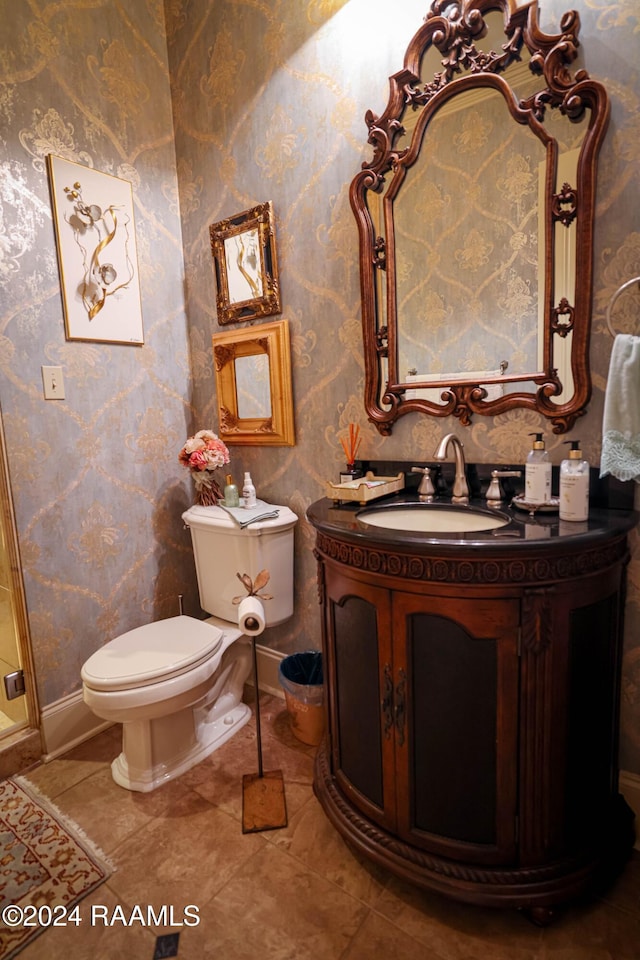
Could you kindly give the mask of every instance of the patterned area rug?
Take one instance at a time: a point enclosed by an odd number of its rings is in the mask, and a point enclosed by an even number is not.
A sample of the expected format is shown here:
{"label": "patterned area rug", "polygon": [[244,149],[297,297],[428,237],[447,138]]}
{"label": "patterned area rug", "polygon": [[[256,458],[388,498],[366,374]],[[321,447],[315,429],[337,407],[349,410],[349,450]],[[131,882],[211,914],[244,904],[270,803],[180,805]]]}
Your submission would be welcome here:
{"label": "patterned area rug", "polygon": [[53,924],[57,916],[67,915],[80,900],[107,879],[113,868],[101,852],[88,840],[79,827],[68,820],[31,784],[21,776],[0,781],[0,960],[10,960],[44,929]]}

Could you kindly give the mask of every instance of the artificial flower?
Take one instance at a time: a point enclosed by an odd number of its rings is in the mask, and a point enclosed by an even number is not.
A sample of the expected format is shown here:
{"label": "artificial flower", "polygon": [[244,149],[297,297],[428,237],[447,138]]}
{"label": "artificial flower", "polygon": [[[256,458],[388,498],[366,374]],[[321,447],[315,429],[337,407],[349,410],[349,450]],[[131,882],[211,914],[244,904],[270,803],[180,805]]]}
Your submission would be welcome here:
{"label": "artificial flower", "polygon": [[214,472],[231,461],[228,449],[215,433],[209,430],[201,430],[185,442],[178,456],[179,462],[190,470],[195,483],[197,500],[199,504],[206,506],[216,505],[222,497],[222,491],[214,476]]}
{"label": "artificial flower", "polygon": [[209,430],[202,430],[186,441],[181,450],[178,457],[179,462],[193,471],[215,470],[230,462],[230,458],[228,449],[215,433]]}

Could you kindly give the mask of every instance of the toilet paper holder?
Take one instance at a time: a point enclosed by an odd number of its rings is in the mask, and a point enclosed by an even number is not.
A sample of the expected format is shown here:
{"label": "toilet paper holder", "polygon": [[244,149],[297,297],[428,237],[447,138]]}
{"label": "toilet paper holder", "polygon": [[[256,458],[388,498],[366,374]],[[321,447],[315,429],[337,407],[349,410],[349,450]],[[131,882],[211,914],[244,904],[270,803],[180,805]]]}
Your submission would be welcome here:
{"label": "toilet paper holder", "polygon": [[265,617],[262,601],[273,599],[272,595],[263,592],[270,579],[269,571],[265,569],[258,573],[254,580],[246,573],[236,573],[236,575],[246,588],[248,596],[238,596],[233,598],[232,603],[238,606],[238,624],[243,633],[253,636],[260,634],[265,628]]}
{"label": "toilet paper holder", "polygon": [[243,834],[286,827],[288,822],[282,770],[265,772],[263,767],[258,672],[255,637],[265,629],[265,619],[262,601],[273,599],[271,595],[263,592],[270,578],[268,570],[261,570],[253,581],[248,574],[236,574],[247,590],[247,595],[233,598],[232,603],[238,606],[238,625],[251,638],[252,646],[255,693],[255,710],[258,765],[258,773],[243,775],[243,802],[242,825]]}

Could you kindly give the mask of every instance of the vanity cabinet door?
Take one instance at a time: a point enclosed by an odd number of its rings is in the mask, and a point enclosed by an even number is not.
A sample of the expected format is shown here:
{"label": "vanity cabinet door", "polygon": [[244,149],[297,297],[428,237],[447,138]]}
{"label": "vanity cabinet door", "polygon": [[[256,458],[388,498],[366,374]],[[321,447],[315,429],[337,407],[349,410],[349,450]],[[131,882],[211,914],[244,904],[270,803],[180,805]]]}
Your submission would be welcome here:
{"label": "vanity cabinet door", "polygon": [[333,775],[342,792],[367,816],[384,828],[395,829],[395,762],[391,721],[391,643],[390,593],[346,576],[328,564],[325,571],[325,656],[327,676],[329,727]]}
{"label": "vanity cabinet door", "polygon": [[411,844],[454,859],[490,864],[514,862],[517,824],[518,636],[520,602],[514,599],[468,599],[398,593],[393,595],[392,616],[395,635],[394,666],[396,710],[405,720],[396,724],[396,744],[398,833]]}
{"label": "vanity cabinet door", "polygon": [[529,590],[524,597],[521,666],[520,778],[521,784],[519,861],[527,867],[570,856],[583,856],[585,850],[610,845],[605,833],[613,823],[626,821],[619,813],[618,776],[619,681],[623,618],[622,611],[623,593],[622,568],[614,567],[599,574],[558,585],[552,590]]}

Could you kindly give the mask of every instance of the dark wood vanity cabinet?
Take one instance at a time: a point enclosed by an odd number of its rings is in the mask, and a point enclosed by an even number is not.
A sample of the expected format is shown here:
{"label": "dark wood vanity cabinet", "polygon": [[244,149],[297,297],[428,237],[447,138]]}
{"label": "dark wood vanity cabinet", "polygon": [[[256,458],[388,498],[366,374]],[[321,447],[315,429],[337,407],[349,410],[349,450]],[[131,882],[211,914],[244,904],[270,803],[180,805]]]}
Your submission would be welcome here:
{"label": "dark wood vanity cabinet", "polygon": [[623,861],[633,842],[632,817],[617,788],[617,743],[623,580],[627,554],[625,534],[577,542],[571,537],[543,546],[519,542],[485,552],[475,544],[448,552],[428,543],[415,547],[355,539],[347,523],[345,538],[316,524],[328,722],[327,737],[317,754],[315,792],[329,817],[350,845],[407,880],[469,902],[525,908],[541,923],[551,918],[553,907],[579,895]]}
{"label": "dark wood vanity cabinet", "polygon": [[443,855],[485,863],[506,863],[514,857],[516,830],[516,785],[514,759],[517,741],[517,691],[518,602],[511,599],[489,601],[466,596],[456,599],[455,619],[451,614],[451,599],[447,596],[373,588],[326,565],[326,657],[329,682],[336,695],[330,697],[332,750],[336,783],[366,815],[407,842]]}

